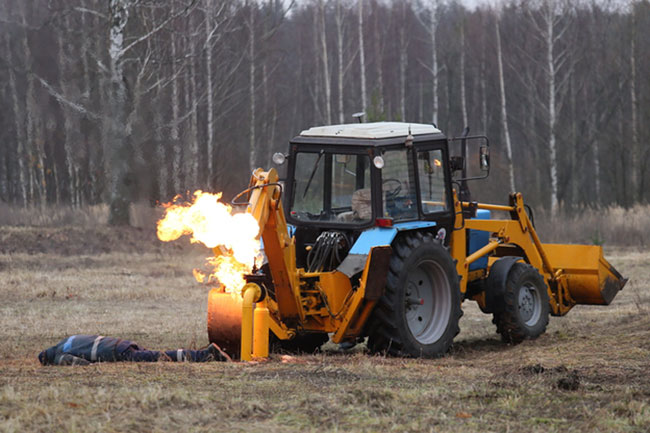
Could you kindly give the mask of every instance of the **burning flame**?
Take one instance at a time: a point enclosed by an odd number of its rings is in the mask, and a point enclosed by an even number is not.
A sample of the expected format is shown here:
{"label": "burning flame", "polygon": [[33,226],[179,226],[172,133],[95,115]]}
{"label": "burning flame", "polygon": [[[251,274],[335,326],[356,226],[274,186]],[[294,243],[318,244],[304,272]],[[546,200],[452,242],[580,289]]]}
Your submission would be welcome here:
{"label": "burning flame", "polygon": [[164,205],[165,211],[164,217],[157,222],[157,235],[160,240],[167,243],[189,234],[191,243],[201,243],[214,251],[215,256],[206,259],[207,264],[213,269],[208,273],[195,268],[193,272],[198,282],[219,282],[226,292],[239,293],[245,284],[244,275],[252,272],[253,268],[260,259],[259,225],[256,219],[248,213],[232,214],[232,207],[219,201],[222,193],[212,194],[197,190],[191,202],[177,204],[173,202]]}

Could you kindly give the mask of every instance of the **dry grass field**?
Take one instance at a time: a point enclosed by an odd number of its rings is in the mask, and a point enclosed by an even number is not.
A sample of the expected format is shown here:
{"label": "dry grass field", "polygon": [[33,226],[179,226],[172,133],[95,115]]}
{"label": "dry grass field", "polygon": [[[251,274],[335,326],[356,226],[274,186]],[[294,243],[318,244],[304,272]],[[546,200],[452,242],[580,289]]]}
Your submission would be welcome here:
{"label": "dry grass field", "polygon": [[157,243],[152,230],[66,227],[34,228],[0,226],[0,431],[222,431],[307,432],[311,431],[534,432],[650,432],[650,254],[639,248],[606,248],[607,257],[630,281],[610,307],[577,307],[564,318],[552,318],[546,335],[514,347],[501,344],[490,318],[471,303],[465,303],[460,333],[449,356],[434,361],[369,356],[360,345],[350,353],[340,353],[334,345],[326,345],[323,354],[286,358],[275,354],[270,361],[258,364],[222,363],[196,364],[106,364],[83,367],[41,367],[36,358],[38,352],[72,333],[102,334],[131,339],[149,348],[201,347],[207,343],[205,320],[208,288],[194,282],[190,269],[202,263],[203,250],[185,245]]}

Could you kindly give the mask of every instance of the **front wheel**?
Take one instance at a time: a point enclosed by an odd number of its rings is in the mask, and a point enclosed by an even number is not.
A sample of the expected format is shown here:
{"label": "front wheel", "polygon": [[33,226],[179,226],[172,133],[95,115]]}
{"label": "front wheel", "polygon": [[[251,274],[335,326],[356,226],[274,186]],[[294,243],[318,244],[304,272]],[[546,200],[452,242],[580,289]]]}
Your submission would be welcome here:
{"label": "front wheel", "polygon": [[393,243],[393,255],[390,261],[385,293],[376,306],[367,327],[369,336],[368,347],[373,352],[381,352],[399,356],[426,357],[438,357],[446,353],[451,346],[453,339],[459,332],[458,323],[461,315],[458,277],[452,260],[446,249],[429,234],[416,233],[405,235]]}
{"label": "front wheel", "polygon": [[497,326],[497,331],[505,342],[516,345],[526,339],[535,339],[545,331],[549,321],[550,305],[546,285],[542,276],[533,266],[522,263],[515,263],[508,274],[504,295],[503,312],[494,314],[494,322]]}

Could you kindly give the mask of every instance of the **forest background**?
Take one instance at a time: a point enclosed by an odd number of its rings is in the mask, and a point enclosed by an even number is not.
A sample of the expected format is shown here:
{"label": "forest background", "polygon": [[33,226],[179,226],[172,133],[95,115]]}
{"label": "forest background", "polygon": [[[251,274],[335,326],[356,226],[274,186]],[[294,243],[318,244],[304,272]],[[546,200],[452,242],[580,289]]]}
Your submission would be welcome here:
{"label": "forest background", "polygon": [[450,137],[460,135],[466,125],[473,134],[487,134],[492,142],[492,172],[489,180],[473,185],[474,196],[484,201],[505,202],[507,191],[518,190],[537,209],[575,213],[579,208],[644,204],[650,199],[649,146],[650,120],[650,3],[646,0],[619,2],[604,0],[542,0],[481,3],[471,8],[455,1],[417,0],[256,0],[108,0],[1,0],[0,11],[0,203],[45,208],[52,204],[75,208],[108,202],[112,224],[129,223],[130,202],[166,203],[177,194],[198,189],[223,192],[228,198],[246,186],[253,167],[270,167],[273,152],[287,150],[288,140],[310,126],[353,122],[352,113],[366,111],[366,119],[434,123]]}

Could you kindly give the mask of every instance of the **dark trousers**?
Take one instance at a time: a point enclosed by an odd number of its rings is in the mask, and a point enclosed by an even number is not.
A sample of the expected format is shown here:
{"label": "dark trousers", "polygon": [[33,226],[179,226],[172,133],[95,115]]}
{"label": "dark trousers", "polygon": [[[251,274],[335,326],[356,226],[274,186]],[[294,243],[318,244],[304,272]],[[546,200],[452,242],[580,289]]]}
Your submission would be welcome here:
{"label": "dark trousers", "polygon": [[146,362],[168,361],[177,362],[181,362],[185,361],[194,362],[205,362],[211,360],[211,355],[208,350],[189,350],[183,349],[163,351],[159,351],[147,350],[142,348],[136,344],[126,340],[119,343],[117,349],[118,357],[117,361]]}

